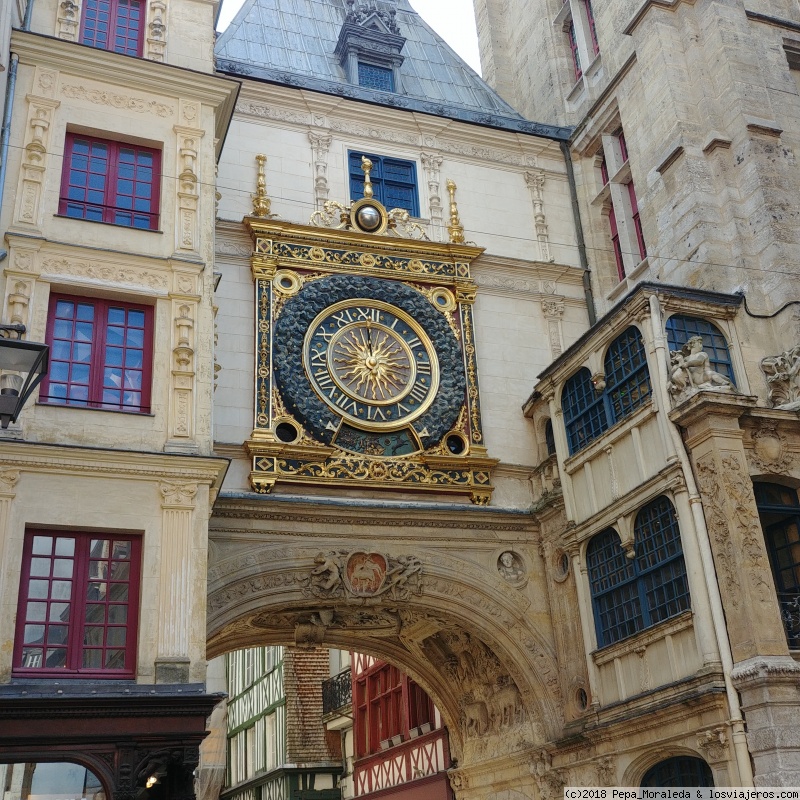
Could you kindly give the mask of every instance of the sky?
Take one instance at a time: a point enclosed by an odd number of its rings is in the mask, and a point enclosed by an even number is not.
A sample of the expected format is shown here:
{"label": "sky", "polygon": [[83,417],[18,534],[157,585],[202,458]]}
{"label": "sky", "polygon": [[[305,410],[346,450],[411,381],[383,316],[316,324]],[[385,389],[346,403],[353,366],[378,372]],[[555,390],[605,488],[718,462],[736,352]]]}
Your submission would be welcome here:
{"label": "sky", "polygon": [[[480,74],[480,66],[472,0],[410,0],[413,7],[425,20],[468,64]],[[224,0],[219,22],[219,29],[224,30],[242,4],[243,0]]]}

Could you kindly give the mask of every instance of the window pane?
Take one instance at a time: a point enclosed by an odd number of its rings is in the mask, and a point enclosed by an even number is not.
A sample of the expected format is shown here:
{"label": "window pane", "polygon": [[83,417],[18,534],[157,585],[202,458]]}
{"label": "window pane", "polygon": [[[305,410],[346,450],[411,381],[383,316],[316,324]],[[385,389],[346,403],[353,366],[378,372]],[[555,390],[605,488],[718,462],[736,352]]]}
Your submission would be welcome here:
{"label": "window pane", "polygon": [[46,558],[31,558],[30,573],[33,576],[40,576],[49,577],[50,573],[50,559]]}
{"label": "window pane", "polygon": [[47,603],[39,602],[28,602],[26,609],[26,620],[33,622],[40,621],[45,622],[47,610]]}

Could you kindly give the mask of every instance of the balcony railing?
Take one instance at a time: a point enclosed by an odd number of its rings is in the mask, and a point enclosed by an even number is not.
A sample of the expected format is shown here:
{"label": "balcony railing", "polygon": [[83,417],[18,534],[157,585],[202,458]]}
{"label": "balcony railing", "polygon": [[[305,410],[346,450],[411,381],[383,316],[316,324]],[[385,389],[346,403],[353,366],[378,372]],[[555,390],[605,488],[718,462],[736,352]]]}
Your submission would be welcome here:
{"label": "balcony railing", "polygon": [[331,678],[324,681],[322,685],[323,709],[324,714],[332,713],[352,703],[352,689],[351,670],[346,670]]}
{"label": "balcony railing", "polygon": [[794,593],[778,593],[778,599],[781,610],[781,615],[786,633],[788,645],[791,649],[800,649],[800,594]]}

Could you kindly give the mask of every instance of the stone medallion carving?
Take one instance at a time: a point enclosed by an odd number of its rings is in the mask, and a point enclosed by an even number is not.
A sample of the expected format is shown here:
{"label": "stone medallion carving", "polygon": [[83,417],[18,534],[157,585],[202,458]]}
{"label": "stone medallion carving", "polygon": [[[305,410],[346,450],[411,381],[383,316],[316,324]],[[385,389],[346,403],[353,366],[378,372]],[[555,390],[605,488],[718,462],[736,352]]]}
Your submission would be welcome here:
{"label": "stone medallion carving", "polygon": [[380,553],[332,551],[327,553],[319,553],[314,560],[315,565],[303,582],[303,594],[307,597],[330,599],[345,598],[371,598],[384,596],[393,600],[403,600],[422,593],[422,562],[414,555],[388,557]]}
{"label": "stone medallion carving", "polygon": [[787,473],[794,464],[796,456],[788,450],[788,443],[775,424],[770,422],[763,422],[760,427],[751,433],[753,448],[748,453],[748,458],[752,465],[762,472],[770,472]]}
{"label": "stone medallion carving", "polygon": [[501,553],[497,560],[497,570],[501,577],[512,586],[516,588],[521,588],[526,585],[528,578],[524,563],[520,555],[513,551],[508,550]]}

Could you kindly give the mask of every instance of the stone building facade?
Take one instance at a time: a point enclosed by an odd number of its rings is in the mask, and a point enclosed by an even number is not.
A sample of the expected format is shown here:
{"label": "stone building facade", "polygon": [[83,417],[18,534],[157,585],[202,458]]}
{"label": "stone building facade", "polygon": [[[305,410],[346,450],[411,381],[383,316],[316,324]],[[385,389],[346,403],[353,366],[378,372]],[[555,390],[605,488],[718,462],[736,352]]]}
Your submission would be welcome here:
{"label": "stone building facade", "polygon": [[[717,780],[750,782],[760,785],[790,785],[799,779],[798,743],[793,724],[800,696],[797,656],[797,545],[790,557],[774,537],[793,533],[798,483],[793,369],[797,336],[797,225],[791,210],[800,177],[794,163],[797,144],[797,7],[783,2],[557,2],[475,0],[486,79],[514,106],[547,121],[576,126],[570,140],[585,251],[599,321],[541,375],[525,411],[540,430],[543,482],[540,516],[546,551],[571,561],[581,615],[593,717],[577,727],[607,740],[617,759],[611,779],[633,783],[664,754],[703,756]],[[598,580],[613,552],[625,552],[638,570],[650,513],[669,502],[680,525],[693,622],[682,634],[664,623],[634,637],[619,634],[599,609],[608,600]],[[707,698],[694,715],[680,693],[694,683],[690,693]],[[658,720],[659,729],[644,735],[636,720]],[[561,482],[559,499],[553,498],[551,474]],[[569,760],[564,752],[552,760],[559,767]]]}
{"label": "stone building facade", "polygon": [[50,344],[49,371],[36,396],[0,439],[3,513],[0,528],[0,758],[12,786],[23,773],[37,782],[35,763],[58,761],[77,763],[93,774],[109,798],[135,798],[149,780],[154,796],[190,796],[207,718],[220,696],[206,692],[205,628],[207,521],[227,465],[212,449],[214,180],[216,156],[233,107],[238,83],[212,73],[214,3],[201,2],[134,2],[114,8],[110,24],[96,3],[42,2],[4,4],[3,47],[7,97],[2,155],[5,180],[0,218],[3,235],[3,323],[20,327],[26,339]]}

